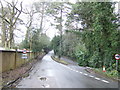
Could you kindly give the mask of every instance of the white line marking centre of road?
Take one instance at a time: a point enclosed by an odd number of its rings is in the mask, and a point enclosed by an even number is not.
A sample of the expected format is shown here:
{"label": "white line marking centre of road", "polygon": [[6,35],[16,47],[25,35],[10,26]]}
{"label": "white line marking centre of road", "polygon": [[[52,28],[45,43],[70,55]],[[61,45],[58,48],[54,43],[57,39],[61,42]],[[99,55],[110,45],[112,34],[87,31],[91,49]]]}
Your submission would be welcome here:
{"label": "white line marking centre of road", "polygon": [[106,83],[110,83],[109,82],[105,80],[100,80]]}
{"label": "white line marking centre of road", "polygon": [[88,76],[87,75],[89,74],[84,73],[84,75]]}
{"label": "white line marking centre of road", "polygon": [[93,78],[95,76],[90,75],[88,76]]}
{"label": "white line marking centre of road", "polygon": [[101,79],[97,77],[90,75],[87,74],[80,71],[80,72],[69,67],[62,64],[59,65],[61,65],[72,71],[76,72],[81,74],[95,79],[101,81],[105,83],[111,83],[109,81]]}
{"label": "white line marking centre of road", "polygon": [[77,73],[83,74],[83,72],[79,72]]}
{"label": "white line marking centre of road", "polygon": [[100,80],[100,78],[95,77],[96,80]]}

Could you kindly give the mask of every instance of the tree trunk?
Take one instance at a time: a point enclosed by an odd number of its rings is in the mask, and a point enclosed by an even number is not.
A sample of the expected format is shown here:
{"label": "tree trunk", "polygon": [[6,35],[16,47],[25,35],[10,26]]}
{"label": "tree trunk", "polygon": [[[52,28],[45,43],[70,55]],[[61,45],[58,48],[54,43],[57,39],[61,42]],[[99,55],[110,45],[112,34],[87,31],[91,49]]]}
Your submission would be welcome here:
{"label": "tree trunk", "polygon": [[38,32],[39,34],[41,30],[42,31],[43,27],[42,29],[43,26],[43,22],[44,14],[45,7],[44,9],[44,3],[43,1],[42,7],[42,11],[41,15],[42,13],[41,17],[40,26],[40,30],[38,30]]}
{"label": "tree trunk", "polygon": [[62,5],[61,5],[60,18],[60,38],[61,36],[60,45],[60,58],[62,55]]}

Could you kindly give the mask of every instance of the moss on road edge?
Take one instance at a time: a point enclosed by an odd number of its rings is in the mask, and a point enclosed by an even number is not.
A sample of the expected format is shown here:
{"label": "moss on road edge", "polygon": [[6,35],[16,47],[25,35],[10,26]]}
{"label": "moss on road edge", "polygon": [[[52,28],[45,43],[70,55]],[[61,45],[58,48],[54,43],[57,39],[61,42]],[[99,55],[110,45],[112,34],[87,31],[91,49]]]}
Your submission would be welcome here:
{"label": "moss on road edge", "polygon": [[51,56],[52,59],[57,62],[65,65],[68,65],[69,63],[61,59],[57,58],[53,56]]}

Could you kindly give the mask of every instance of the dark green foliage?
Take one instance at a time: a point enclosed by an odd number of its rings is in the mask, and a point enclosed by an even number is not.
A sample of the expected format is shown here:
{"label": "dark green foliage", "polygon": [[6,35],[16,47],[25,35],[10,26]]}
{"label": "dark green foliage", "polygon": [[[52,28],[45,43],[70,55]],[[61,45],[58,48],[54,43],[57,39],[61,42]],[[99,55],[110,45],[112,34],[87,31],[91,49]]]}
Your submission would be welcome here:
{"label": "dark green foliage", "polygon": [[48,37],[49,36],[44,35],[46,34],[41,34],[41,36],[38,32],[37,34],[37,31],[33,31],[31,38],[32,37],[28,42],[26,39],[23,41],[21,47],[22,45],[22,48],[30,49],[34,52],[40,52],[45,49],[47,51],[45,51],[47,54],[49,47],[50,49],[50,44],[49,46],[50,42],[50,41]]}
{"label": "dark green foliage", "polygon": [[[115,22],[116,18],[117,19],[115,14],[113,12],[114,7],[114,3],[110,2],[95,2],[91,3],[77,3],[76,6],[74,4],[73,8],[72,13],[79,15],[78,16],[82,21],[83,26],[85,26],[83,31],[81,32],[83,33],[81,37],[87,51],[87,52],[80,56],[82,58],[78,60],[80,64],[80,65],[84,65],[84,62],[86,62],[85,64],[89,66],[98,68],[103,66],[104,64],[108,69],[108,67],[112,67],[111,65],[115,63],[113,56],[116,53],[120,53],[119,48],[120,43],[119,38],[120,32],[118,32],[117,28],[117,24]],[[110,69],[115,69],[114,67]],[[80,52],[82,51],[79,48]]]}
{"label": "dark green foliage", "polygon": [[[68,14],[68,19],[66,24],[67,26],[66,34],[63,35],[63,41],[62,39],[63,45],[63,50],[62,48],[63,55],[76,59],[77,59],[78,63],[83,66],[88,66],[96,68],[102,68],[102,67],[104,64],[109,71],[115,69],[116,69],[116,63],[114,58],[114,54],[119,53],[120,53],[120,30],[118,30],[118,26],[116,22],[118,21],[117,15],[114,12],[114,7],[115,3],[111,2],[77,2],[77,3],[72,5],[72,10],[70,14]],[[72,25],[72,21],[83,24],[82,25],[82,27],[80,29],[79,27],[75,29],[74,28],[70,28],[71,25],[74,26],[76,25]],[[70,33],[72,34],[67,34]]]}
{"label": "dark green foliage", "polygon": [[29,41],[25,39],[25,40],[22,41],[20,46],[22,50],[24,48],[29,49],[30,48]]}
{"label": "dark green foliage", "polygon": [[56,36],[52,39],[51,43],[51,47],[54,51],[55,56],[56,55],[59,55],[60,53],[60,39],[61,41],[60,36]]}

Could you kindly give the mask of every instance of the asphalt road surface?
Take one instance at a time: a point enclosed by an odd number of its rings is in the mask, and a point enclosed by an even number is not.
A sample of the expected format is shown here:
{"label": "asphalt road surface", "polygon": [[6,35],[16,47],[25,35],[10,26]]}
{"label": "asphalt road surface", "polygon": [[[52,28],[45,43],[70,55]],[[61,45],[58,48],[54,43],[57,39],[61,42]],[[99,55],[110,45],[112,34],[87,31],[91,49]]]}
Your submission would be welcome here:
{"label": "asphalt road surface", "polygon": [[[51,52],[44,56],[42,60],[38,62],[30,73],[28,77],[23,78],[16,87],[19,88],[118,88],[118,82],[111,80],[101,76],[97,75],[93,73],[88,73],[90,72],[85,71],[85,67],[81,67],[79,66],[75,63],[74,62],[69,65],[65,65],[58,63],[53,60],[52,60],[51,56],[54,54],[52,50]],[[67,60],[69,61],[68,58]]]}

